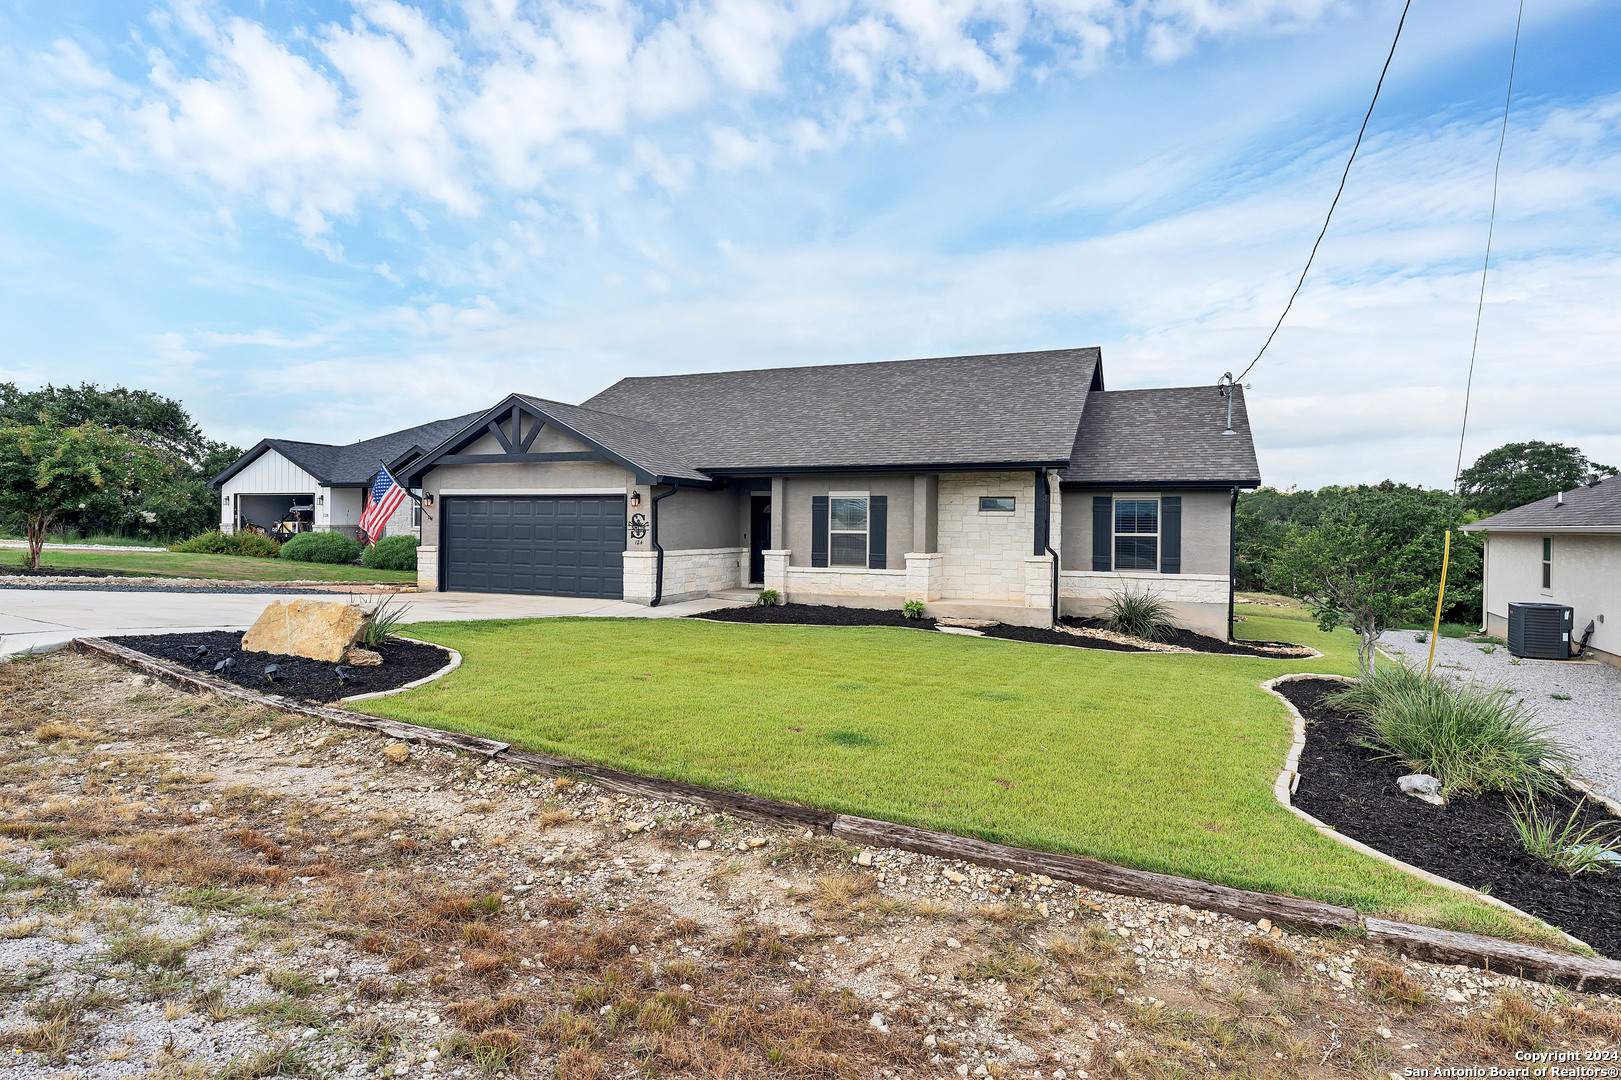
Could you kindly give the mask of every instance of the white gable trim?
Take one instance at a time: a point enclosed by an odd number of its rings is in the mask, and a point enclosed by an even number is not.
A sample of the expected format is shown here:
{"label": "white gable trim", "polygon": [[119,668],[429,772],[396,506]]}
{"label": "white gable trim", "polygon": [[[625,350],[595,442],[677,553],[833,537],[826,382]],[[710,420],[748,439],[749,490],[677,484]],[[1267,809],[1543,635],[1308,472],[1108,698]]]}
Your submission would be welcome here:
{"label": "white gable trim", "polygon": [[256,459],[225,482],[220,489],[224,496],[244,494],[314,494],[322,484],[316,478],[273,448],[267,448]]}

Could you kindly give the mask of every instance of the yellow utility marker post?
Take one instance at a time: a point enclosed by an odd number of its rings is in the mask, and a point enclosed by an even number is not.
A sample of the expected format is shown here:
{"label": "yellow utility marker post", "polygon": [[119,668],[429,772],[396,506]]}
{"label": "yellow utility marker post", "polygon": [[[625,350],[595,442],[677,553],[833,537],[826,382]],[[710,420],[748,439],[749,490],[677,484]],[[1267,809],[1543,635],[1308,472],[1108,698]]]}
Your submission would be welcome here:
{"label": "yellow utility marker post", "polygon": [[1449,527],[1445,535],[1443,558],[1443,566],[1434,619],[1426,668],[1426,674],[1430,673],[1433,664],[1445,590],[1449,561],[1451,528]]}

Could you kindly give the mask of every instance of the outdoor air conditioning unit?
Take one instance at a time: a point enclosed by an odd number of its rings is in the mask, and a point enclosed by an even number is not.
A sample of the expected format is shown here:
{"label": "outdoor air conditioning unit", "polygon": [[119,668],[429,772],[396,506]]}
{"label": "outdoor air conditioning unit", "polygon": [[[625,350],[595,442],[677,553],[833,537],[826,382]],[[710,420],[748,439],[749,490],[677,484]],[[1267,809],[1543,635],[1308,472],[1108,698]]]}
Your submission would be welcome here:
{"label": "outdoor air conditioning unit", "polygon": [[1570,653],[1570,642],[1574,619],[1573,607],[1547,603],[1511,604],[1509,605],[1507,646],[1511,654],[1520,657],[1568,660]]}

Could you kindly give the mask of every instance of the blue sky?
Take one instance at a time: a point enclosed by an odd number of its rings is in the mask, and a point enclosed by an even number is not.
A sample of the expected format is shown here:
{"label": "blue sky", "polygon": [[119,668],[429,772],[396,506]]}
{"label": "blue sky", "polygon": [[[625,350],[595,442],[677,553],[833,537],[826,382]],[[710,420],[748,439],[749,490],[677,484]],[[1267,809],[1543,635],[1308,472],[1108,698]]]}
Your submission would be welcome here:
{"label": "blue sky", "polygon": [[[470,0],[466,3],[0,3],[0,317],[6,329],[0,381],[126,383],[181,397],[212,435],[246,444],[268,435],[341,442],[489,404],[513,390],[578,401],[621,376],[1101,344],[1110,387],[1202,384],[1246,365],[1277,315],[1319,226],[1401,9],[1383,0]],[[1509,0],[1417,0],[1344,201],[1290,321],[1248,381],[1264,478],[1279,486],[1399,479],[1440,486],[1450,482],[1515,8]],[[1507,440],[1557,438],[1621,466],[1621,18],[1612,3],[1545,0],[1526,12],[1466,458]]]}

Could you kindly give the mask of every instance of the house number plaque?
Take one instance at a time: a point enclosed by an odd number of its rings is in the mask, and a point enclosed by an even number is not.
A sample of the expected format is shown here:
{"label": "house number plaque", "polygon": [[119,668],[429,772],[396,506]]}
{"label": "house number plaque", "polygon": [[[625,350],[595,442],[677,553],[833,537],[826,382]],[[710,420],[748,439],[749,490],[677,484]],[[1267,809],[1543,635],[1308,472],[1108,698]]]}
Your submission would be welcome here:
{"label": "house number plaque", "polygon": [[636,513],[629,519],[629,530],[631,538],[638,541],[644,539],[648,532],[648,520],[642,513]]}

